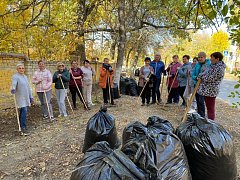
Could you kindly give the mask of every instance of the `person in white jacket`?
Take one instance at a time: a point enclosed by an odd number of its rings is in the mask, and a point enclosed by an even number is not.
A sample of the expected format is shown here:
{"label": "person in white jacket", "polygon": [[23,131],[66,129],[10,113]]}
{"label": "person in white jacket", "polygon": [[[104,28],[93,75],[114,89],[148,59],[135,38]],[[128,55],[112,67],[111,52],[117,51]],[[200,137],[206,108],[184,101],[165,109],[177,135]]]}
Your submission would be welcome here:
{"label": "person in white jacket", "polygon": [[83,80],[82,78],[83,86],[83,95],[88,107],[89,108],[94,105],[92,102],[91,93],[92,95],[92,88],[93,78],[92,78],[95,73],[94,69],[90,66],[90,64],[88,60],[85,60],[84,62],[84,66],[81,67],[81,69],[83,73]]}
{"label": "person in white jacket", "polygon": [[17,73],[13,75],[12,80],[12,82],[11,93],[15,95],[16,100],[16,104],[20,111],[19,116],[20,125],[21,131],[21,135],[25,135],[24,136],[28,135],[27,127],[26,122],[28,107],[33,103],[33,99],[32,92],[29,85],[27,77],[24,73],[25,73],[25,68],[23,64],[17,64]]}

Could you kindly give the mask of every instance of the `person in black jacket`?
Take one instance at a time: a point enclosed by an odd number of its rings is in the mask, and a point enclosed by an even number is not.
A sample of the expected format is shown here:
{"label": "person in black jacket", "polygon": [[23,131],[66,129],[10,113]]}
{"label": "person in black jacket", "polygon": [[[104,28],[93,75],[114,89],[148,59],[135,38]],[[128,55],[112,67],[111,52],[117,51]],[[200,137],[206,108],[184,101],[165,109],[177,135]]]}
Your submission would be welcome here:
{"label": "person in black jacket", "polygon": [[[55,83],[55,91],[57,100],[59,107],[59,111],[60,113],[58,117],[65,116],[63,117],[67,117],[67,114],[65,104],[65,99],[67,91],[67,89],[69,85],[70,78],[70,74],[66,68],[65,68],[64,64],[60,62],[57,66],[58,71],[55,72],[53,76],[53,83]],[[62,82],[63,82],[64,87],[62,86]],[[61,83],[61,79],[62,81]]]}

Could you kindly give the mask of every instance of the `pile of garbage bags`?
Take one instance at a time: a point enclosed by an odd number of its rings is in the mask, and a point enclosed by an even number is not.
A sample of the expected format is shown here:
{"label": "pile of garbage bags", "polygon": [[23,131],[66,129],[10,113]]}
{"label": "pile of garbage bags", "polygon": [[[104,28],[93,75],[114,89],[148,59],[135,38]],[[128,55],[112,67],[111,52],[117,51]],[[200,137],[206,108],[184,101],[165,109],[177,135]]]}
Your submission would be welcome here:
{"label": "pile of garbage bags", "polygon": [[146,125],[138,121],[133,122],[129,124],[124,128],[122,136],[122,145],[121,149],[117,149],[120,145],[115,126],[115,120],[112,116],[108,114],[106,109],[101,109],[88,122],[85,136],[84,147],[84,156],[74,170],[71,176],[71,180],[89,179],[100,179],[104,180],[119,179],[126,179],[173,180],[177,179],[186,180],[198,180],[202,179],[213,180],[233,180],[237,178],[237,174],[236,161],[232,138],[230,134],[220,125],[213,121],[202,118],[197,114],[188,115],[188,120],[175,129],[169,121],[156,116],[149,117]]}
{"label": "pile of garbage bags", "polygon": [[121,75],[120,82],[120,90],[121,94],[126,95],[134,96],[138,96],[139,95],[138,91],[138,87],[135,79],[126,77],[122,77]]}

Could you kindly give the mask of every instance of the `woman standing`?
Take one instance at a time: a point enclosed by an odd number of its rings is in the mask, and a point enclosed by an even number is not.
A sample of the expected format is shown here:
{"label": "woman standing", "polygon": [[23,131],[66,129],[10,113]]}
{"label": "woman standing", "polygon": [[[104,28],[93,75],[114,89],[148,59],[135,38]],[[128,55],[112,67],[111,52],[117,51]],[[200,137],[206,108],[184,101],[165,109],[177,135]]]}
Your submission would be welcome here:
{"label": "woman standing", "polygon": [[49,119],[54,120],[53,118],[53,114],[51,102],[50,103],[52,92],[52,76],[51,72],[47,69],[45,67],[45,63],[41,60],[39,61],[38,62],[38,70],[34,72],[33,78],[32,79],[32,83],[36,85],[36,91],[39,99],[41,103],[41,105],[43,116],[44,119],[51,118]]}
{"label": "woman standing", "polygon": [[[150,66],[151,59],[148,57],[146,57],[144,61],[145,61],[145,65],[141,67],[140,71],[139,82],[140,92],[142,91],[141,97],[142,99],[142,105],[140,106],[144,106],[146,101],[147,106],[149,105],[150,101],[151,89],[153,85],[154,84],[150,83],[149,79],[152,73],[153,75],[154,71],[154,70],[152,66]],[[143,90],[144,85],[145,87]]]}
{"label": "woman standing", "polygon": [[[57,64],[57,71],[54,73],[53,78],[53,83],[55,83],[55,91],[58,104],[59,108],[59,113],[60,113],[58,117],[65,116],[63,117],[67,117],[67,114],[65,104],[65,99],[67,91],[69,80],[70,82],[70,75],[66,68],[65,68],[64,64],[60,62],[60,63]],[[63,86],[62,84],[63,82]]]}
{"label": "woman standing", "polygon": [[17,64],[17,73],[13,75],[12,80],[12,86],[11,93],[15,95],[17,107],[20,109],[19,118],[21,131],[21,135],[25,135],[24,136],[28,135],[26,123],[27,112],[28,108],[33,102],[33,98],[32,94],[28,81],[27,76],[23,73],[25,73],[25,68],[23,64]]}
{"label": "woman standing", "polygon": [[70,77],[69,87],[72,97],[73,107],[75,111],[76,109],[76,95],[78,95],[78,96],[82,102],[83,102],[83,101],[80,94],[78,90],[79,89],[82,95],[82,82],[83,74],[82,70],[78,67],[78,63],[76,61],[72,61],[71,64],[71,68],[69,69]]}
{"label": "woman standing", "polygon": [[171,104],[172,102],[178,104],[179,102],[179,96],[178,87],[179,83],[176,77],[174,76],[177,76],[178,67],[182,67],[182,64],[178,62],[179,60],[179,59],[178,55],[175,55],[171,58],[173,58],[173,62],[170,64],[166,70],[168,72],[169,78],[167,86],[168,86],[168,90],[169,94],[168,95],[167,104]]}
{"label": "woman standing", "polygon": [[88,107],[89,108],[94,105],[92,102],[91,93],[92,95],[92,82],[93,84],[92,76],[95,75],[95,72],[90,65],[89,61],[87,60],[84,61],[84,66],[81,67],[81,69],[83,73],[83,95]]}
{"label": "woman standing", "polygon": [[220,83],[222,82],[224,75],[226,66],[224,62],[222,61],[223,57],[223,55],[219,52],[213,52],[215,53],[211,54],[211,64],[209,68],[202,73],[199,74],[197,80],[201,79],[201,83],[199,89],[198,88],[198,93],[203,96],[204,96],[204,100],[207,108],[207,114],[209,119],[214,120],[215,118],[215,104],[216,96],[218,95],[220,87]]}

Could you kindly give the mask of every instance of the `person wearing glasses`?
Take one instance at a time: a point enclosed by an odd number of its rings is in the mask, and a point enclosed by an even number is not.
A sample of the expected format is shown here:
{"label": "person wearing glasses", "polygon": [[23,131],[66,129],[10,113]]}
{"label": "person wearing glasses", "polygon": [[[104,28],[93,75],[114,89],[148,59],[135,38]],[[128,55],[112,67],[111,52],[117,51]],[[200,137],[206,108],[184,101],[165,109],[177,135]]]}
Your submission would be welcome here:
{"label": "person wearing glasses", "polygon": [[28,108],[33,102],[33,97],[32,93],[28,80],[27,76],[23,73],[25,73],[25,68],[23,64],[17,64],[17,73],[14,74],[12,78],[12,81],[11,94],[14,94],[16,99],[16,104],[19,109],[19,120],[21,131],[21,135],[25,136],[29,134],[28,130],[27,132],[27,128],[26,121]]}

